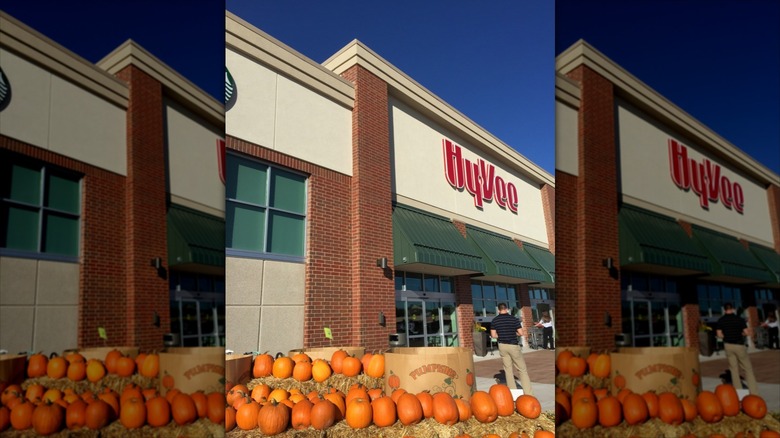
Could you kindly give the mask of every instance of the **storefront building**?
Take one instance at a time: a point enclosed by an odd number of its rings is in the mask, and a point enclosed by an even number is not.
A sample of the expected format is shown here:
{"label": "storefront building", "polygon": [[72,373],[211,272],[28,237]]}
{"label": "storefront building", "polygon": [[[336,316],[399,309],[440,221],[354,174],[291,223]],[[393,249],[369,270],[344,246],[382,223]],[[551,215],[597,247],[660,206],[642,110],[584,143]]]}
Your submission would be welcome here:
{"label": "storefront building", "polygon": [[13,352],[26,351],[61,352],[66,348],[111,345],[133,345],[145,349],[161,349],[164,335],[173,332],[181,342],[190,345],[224,345],[224,184],[220,180],[218,158],[224,131],[224,106],[129,39],[95,66],[8,15],[0,11],[0,348]]}
{"label": "storefront building", "polygon": [[542,310],[554,310],[555,279],[554,178],[457,111],[358,41],[353,41],[320,66],[228,11],[226,18],[226,214],[227,346],[228,350],[286,352],[292,348],[357,345],[380,350],[391,345],[471,347],[475,320],[489,324],[499,302],[507,302],[528,328]]}
{"label": "storefront building", "polygon": [[700,323],[713,323],[723,312],[722,305],[731,301],[752,328],[757,326],[771,313],[777,313],[780,284],[780,177],[668,101],[582,40],[557,57],[556,107],[557,257],[557,292],[568,299],[557,302],[560,345],[587,345],[598,351],[617,346],[699,346]]}

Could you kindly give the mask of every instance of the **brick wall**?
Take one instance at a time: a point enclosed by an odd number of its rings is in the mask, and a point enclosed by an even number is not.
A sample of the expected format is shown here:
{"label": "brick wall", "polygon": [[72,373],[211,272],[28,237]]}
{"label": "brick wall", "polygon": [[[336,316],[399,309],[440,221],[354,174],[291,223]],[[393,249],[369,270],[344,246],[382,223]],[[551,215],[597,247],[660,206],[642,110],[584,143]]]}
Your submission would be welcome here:
{"label": "brick wall", "polygon": [[578,200],[576,195],[577,177],[560,171],[556,171],[556,224],[555,233],[556,247],[561,249],[556,252],[556,334],[561,346],[567,346],[576,345],[579,330],[578,326],[581,316],[578,312],[578,296],[581,292],[578,284],[579,278],[579,270],[577,254],[578,233],[576,223],[578,208]]}
{"label": "brick wall", "polygon": [[82,204],[80,248],[78,347],[102,346],[104,341],[98,337],[98,327],[107,328],[112,345],[127,345],[127,326],[117,322],[125,319],[125,284],[126,255],[124,248],[124,216],[125,177],[46,150],[23,143],[0,135],[0,148],[7,149],[38,160],[83,174],[82,185]]}
{"label": "brick wall", "polygon": [[548,241],[549,251],[553,254],[555,254],[555,241],[556,243],[555,234],[555,212],[556,208],[555,197],[555,188],[546,184],[541,187],[542,202]]}
{"label": "brick wall", "polygon": [[[614,335],[620,331],[621,299],[619,278],[601,265],[604,258],[612,258],[616,268],[619,260],[618,225],[617,160],[613,86],[610,82],[585,66],[580,66],[567,76],[580,83],[581,101],[578,116],[578,151],[580,159],[574,191],[578,207],[573,216],[567,214],[559,218],[563,228],[569,227],[575,230],[574,242],[561,242],[561,249],[556,255],[560,257],[562,252],[573,253],[565,257],[566,263],[573,264],[576,281],[567,281],[562,289],[557,286],[559,322],[559,327],[568,329],[559,331],[561,345],[586,345],[597,351],[614,348]],[[606,313],[611,316],[613,324],[608,328],[604,323]],[[560,189],[560,180],[555,185]],[[569,187],[565,196],[570,196]],[[571,272],[565,274],[571,279]]]}
{"label": "brick wall", "polygon": [[[351,273],[350,177],[336,172],[269,149],[228,136],[226,140],[226,147],[271,163],[298,171],[309,175],[308,184],[306,254],[305,280],[304,348],[354,345],[352,336],[355,319],[352,315]],[[323,327],[330,327],[334,338],[332,342],[324,337]]]}
{"label": "brick wall", "polygon": [[767,190],[768,201],[771,226],[774,243],[774,248],[776,252],[780,253],[780,186],[770,185]]}
{"label": "brick wall", "polygon": [[690,347],[698,349],[700,344],[698,334],[700,319],[700,312],[698,304],[684,304],[682,307],[682,321],[683,325],[682,330],[686,347]]}
{"label": "brick wall", "polygon": [[[353,339],[356,343],[369,349],[388,348],[388,334],[395,332],[395,298],[392,261],[393,254],[392,227],[392,192],[390,166],[391,155],[390,148],[388,102],[388,87],[386,83],[361,66],[355,65],[341,75],[355,85],[355,102],[352,114],[352,128],[353,174],[351,184],[352,299],[354,307],[353,318],[355,329]],[[376,266],[376,259],[387,256],[389,263],[388,269],[381,269]],[[386,326],[378,325],[378,315],[381,310],[387,317]]]}
{"label": "brick wall", "polygon": [[[159,272],[149,264],[151,260],[158,257],[167,262],[166,187],[165,129],[163,112],[162,85],[137,67],[130,65],[115,75],[128,84],[130,97],[127,115],[127,180],[125,201],[126,221],[126,315],[127,345],[133,345],[145,349],[160,349],[162,345],[162,336],[170,330],[169,303],[169,287],[165,271]],[[152,324],[155,312],[160,316],[159,328]],[[111,293],[113,298],[122,290]]]}
{"label": "brick wall", "polygon": [[473,299],[471,291],[471,279],[468,275],[453,277],[454,285],[453,284],[457,306],[458,330],[459,347],[473,348],[473,334],[474,316]]}

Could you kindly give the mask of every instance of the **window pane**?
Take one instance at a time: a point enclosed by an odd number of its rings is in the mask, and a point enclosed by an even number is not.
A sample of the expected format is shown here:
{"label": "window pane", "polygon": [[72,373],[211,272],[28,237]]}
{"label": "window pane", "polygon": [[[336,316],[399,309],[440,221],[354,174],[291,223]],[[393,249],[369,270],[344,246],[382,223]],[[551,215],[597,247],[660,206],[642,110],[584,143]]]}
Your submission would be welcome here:
{"label": "window pane", "polygon": [[263,235],[265,219],[265,213],[264,209],[252,208],[228,202],[226,206],[226,246],[229,248],[262,252],[263,250]]}
{"label": "window pane", "polygon": [[75,214],[80,214],[79,189],[79,182],[74,180],[63,178],[59,176],[49,174],[47,180],[46,206],[55,209]]}
{"label": "window pane", "polygon": [[434,276],[430,276],[426,275],[424,278],[424,285],[425,291],[432,292],[439,292],[438,277]]}
{"label": "window pane", "polygon": [[403,284],[403,274],[405,274],[401,271],[396,271],[395,276],[395,290],[402,290]]}
{"label": "window pane", "polygon": [[45,217],[44,231],[45,229],[45,238],[43,252],[47,253],[69,255],[74,256],[78,256],[79,228],[78,219],[51,214],[47,214]]}
{"label": "window pane", "polygon": [[479,317],[484,316],[483,314],[484,314],[483,310],[484,304],[482,300],[480,299],[476,299],[478,300],[474,300],[473,304],[474,314]]}
{"label": "window pane", "polygon": [[472,294],[473,302],[475,302],[482,299],[482,287],[480,282],[472,282],[471,285]]}
{"label": "window pane", "polygon": [[267,166],[256,162],[244,159],[228,154],[227,157],[227,168],[226,197],[230,199],[234,199],[259,205],[266,205],[266,180]]}
{"label": "window pane", "polygon": [[16,201],[27,203],[35,205],[40,205],[40,170],[13,164],[9,194],[9,198]]}
{"label": "window pane", "polygon": [[[199,275],[198,278],[198,291],[203,292],[213,292],[214,287],[213,286],[213,281],[212,277],[205,275]],[[201,309],[201,313],[203,313],[203,309]]]}
{"label": "window pane", "polygon": [[441,292],[448,293],[452,293],[452,286],[451,277],[441,277],[440,283],[441,291]]}
{"label": "window pane", "polygon": [[512,303],[517,303],[517,297],[516,295],[514,286],[508,286],[507,289],[507,293],[508,297],[507,300]]}
{"label": "window pane", "polygon": [[406,286],[407,290],[412,291],[422,291],[422,275],[414,273],[406,273]]}
{"label": "window pane", "polygon": [[217,293],[225,293],[225,282],[224,278],[220,277],[215,277],[214,280],[214,289],[213,291]]}
{"label": "window pane", "polygon": [[39,226],[38,211],[13,207],[7,207],[4,212],[7,218],[4,222],[8,225],[5,230],[4,248],[15,249],[29,251],[38,251],[38,228]]}
{"label": "window pane", "polygon": [[495,288],[494,284],[490,283],[484,283],[483,286],[483,297],[486,299],[495,299]]}
{"label": "window pane", "polygon": [[292,212],[303,214],[305,213],[305,178],[299,175],[277,169],[272,169],[272,186],[270,206]]}
{"label": "window pane", "polygon": [[[496,297],[499,302],[507,302],[508,298],[506,285],[503,285],[500,284],[496,285]],[[512,307],[513,303],[508,303],[510,307]]]}
{"label": "window pane", "polygon": [[276,211],[271,211],[269,221],[268,242],[268,251],[272,253],[303,256],[304,248],[304,220],[302,217]]}

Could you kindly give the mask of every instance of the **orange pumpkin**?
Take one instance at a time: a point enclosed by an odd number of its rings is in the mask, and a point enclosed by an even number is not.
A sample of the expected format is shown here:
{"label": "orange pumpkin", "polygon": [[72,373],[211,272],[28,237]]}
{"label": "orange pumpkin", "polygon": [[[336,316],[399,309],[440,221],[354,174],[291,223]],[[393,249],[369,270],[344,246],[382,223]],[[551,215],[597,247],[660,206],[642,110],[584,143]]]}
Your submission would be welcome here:
{"label": "orange pumpkin", "polygon": [[330,366],[326,361],[321,359],[318,359],[312,362],[312,377],[315,382],[321,383],[328,379],[332,375],[332,370]]}
{"label": "orange pumpkin", "polygon": [[568,360],[575,356],[570,350],[565,350],[557,355],[556,362],[556,366],[558,370],[559,370],[561,374],[568,374]]}
{"label": "orange pumpkin", "polygon": [[207,416],[207,397],[203,391],[197,391],[190,394],[190,396],[195,404],[197,414],[197,418],[203,418]]}
{"label": "orange pumpkin", "polygon": [[598,412],[596,402],[590,398],[585,397],[573,400],[571,419],[573,424],[580,429],[585,429],[592,428],[598,420]]}
{"label": "orange pumpkin", "polygon": [[337,409],[336,421],[339,421],[345,418],[346,414],[346,405],[343,394],[336,392],[326,394],[323,396],[326,400],[331,402]]}
{"label": "orange pumpkin", "polygon": [[360,357],[361,365],[362,370],[366,370],[373,356],[373,354],[369,352],[365,352],[361,358]]}
{"label": "orange pumpkin", "polygon": [[401,388],[396,388],[390,395],[390,396],[396,404],[401,395],[402,395],[408,392],[405,389]]}
{"label": "orange pumpkin", "polygon": [[312,379],[312,363],[307,361],[300,361],[294,365],[292,377],[299,382],[303,382],[308,381]]}
{"label": "orange pumpkin", "polygon": [[159,354],[153,353],[147,355],[142,364],[139,368],[139,373],[143,376],[149,378],[157,378],[159,373]]}
{"label": "orange pumpkin", "polygon": [[170,405],[164,397],[158,396],[152,398],[146,402],[146,407],[147,421],[150,426],[157,427],[165,426],[170,423],[171,418]]}
{"label": "orange pumpkin", "polygon": [[32,416],[32,425],[37,435],[46,436],[54,433],[59,432],[62,427],[64,420],[64,409],[59,405],[55,403],[42,403],[35,407]]}
{"label": "orange pumpkin", "polygon": [[538,429],[534,432],[533,438],[554,438],[555,436],[554,432]]}
{"label": "orange pumpkin", "polygon": [[687,399],[683,398],[684,399],[680,399],[683,409],[684,417],[685,421],[690,422],[694,421],[698,414],[698,412],[695,403]]}
{"label": "orange pumpkin", "polygon": [[367,392],[367,388],[361,384],[356,384],[351,387],[347,393],[345,400],[346,405],[349,405],[350,401],[354,399],[359,398],[370,399]]}
{"label": "orange pumpkin", "polygon": [[[429,391],[423,391],[416,394],[416,396],[420,402],[422,407],[424,418],[431,418],[433,415],[433,398]],[[495,405],[495,403],[492,404]]]}
{"label": "orange pumpkin", "polygon": [[[257,384],[251,391],[251,398],[255,401],[259,403],[263,401],[267,400],[271,392],[271,388],[266,384]],[[231,402],[234,397],[230,398]]]}
{"label": "orange pumpkin", "polygon": [[605,378],[609,377],[611,370],[611,356],[608,354],[599,354],[594,361],[592,365],[589,364],[591,374],[598,378]]}
{"label": "orange pumpkin", "polygon": [[86,422],[86,411],[87,403],[81,399],[77,399],[68,405],[65,412],[65,419],[66,427],[71,430],[78,429],[85,426]]}
{"label": "orange pumpkin", "polygon": [[130,383],[124,387],[121,394],[119,399],[120,403],[125,403],[128,399],[134,398],[143,399],[143,391],[141,387],[133,383]]}
{"label": "orange pumpkin", "polygon": [[258,427],[258,416],[261,406],[257,403],[253,401],[241,405],[237,411],[236,409],[235,419],[237,427],[242,430],[252,430]]}
{"label": "orange pumpkin", "polygon": [[721,384],[715,387],[715,394],[718,398],[722,407],[724,416],[735,416],[739,414],[740,408],[739,397],[733,385],[727,384]]}
{"label": "orange pumpkin", "polygon": [[33,378],[45,376],[47,372],[48,358],[44,355],[39,353],[31,355],[28,359],[27,368],[27,375],[29,378]]}
{"label": "orange pumpkin", "polygon": [[173,399],[171,403],[171,413],[174,420],[178,425],[183,425],[191,423],[197,420],[197,409],[193,400],[192,397],[184,393],[178,393]]}
{"label": "orange pumpkin", "polygon": [[622,423],[622,406],[616,397],[612,396],[606,396],[597,401],[598,415],[598,421],[601,426],[606,427],[612,427]]}
{"label": "orange pumpkin", "polygon": [[90,382],[95,383],[101,380],[106,374],[106,370],[103,364],[100,360],[96,359],[91,359],[87,362],[85,371],[87,380]]}
{"label": "orange pumpkin", "polygon": [[[433,417],[438,423],[446,425],[453,425],[459,421],[459,414],[457,406],[453,398],[449,393],[444,392],[440,392],[433,395]],[[512,402],[512,411],[514,411],[514,406]]]}
{"label": "orange pumpkin", "polygon": [[765,400],[761,397],[753,394],[749,394],[742,399],[742,409],[745,414],[755,419],[763,419],[767,412],[767,406]]}
{"label": "orange pumpkin", "polygon": [[128,429],[134,429],[142,427],[146,422],[146,407],[142,399],[134,397],[125,401],[121,405],[119,419],[123,426]]}
{"label": "orange pumpkin", "polygon": [[[237,423],[236,417],[237,415],[236,411],[230,406],[225,407],[225,415],[224,413],[225,421],[225,429],[227,433],[232,430],[236,427]],[[256,416],[255,421],[256,423]],[[259,413],[259,408],[258,411]]]}
{"label": "orange pumpkin", "polygon": [[375,425],[379,427],[387,427],[391,426],[396,422],[397,416],[397,412],[396,403],[388,396],[381,396],[372,401],[371,400],[372,414],[372,419]]}
{"label": "orange pumpkin", "polygon": [[572,400],[584,398],[588,398],[595,402],[596,401],[592,386],[585,383],[581,383],[576,387],[574,389],[571,396]]}
{"label": "orange pumpkin", "polygon": [[208,407],[208,411],[207,415],[209,419],[212,423],[219,424],[223,423],[225,420],[225,409],[226,402],[224,394],[217,392],[212,392],[207,395]]}
{"label": "orange pumpkin", "polygon": [[324,430],[330,427],[336,422],[340,415],[339,410],[334,403],[326,399],[323,399],[312,405],[310,415],[310,422],[312,427],[317,430]]}
{"label": "orange pumpkin", "polygon": [[419,399],[413,394],[406,392],[400,395],[396,401],[398,418],[404,426],[407,426],[419,423],[423,417],[423,409]]}
{"label": "orange pumpkin", "polygon": [[32,418],[35,407],[29,400],[24,400],[13,407],[10,412],[10,423],[13,428],[17,430],[25,430],[32,427]]}
{"label": "orange pumpkin", "polygon": [[45,388],[40,384],[34,383],[30,384],[25,392],[25,398],[29,401],[35,404],[39,403],[42,399],[45,392]]}
{"label": "orange pumpkin", "polygon": [[510,390],[508,386],[503,384],[494,384],[489,389],[489,393],[496,405],[499,416],[509,416],[513,414],[515,410],[515,403]]}
{"label": "orange pumpkin", "polygon": [[119,399],[115,393],[111,392],[104,392],[97,395],[98,399],[103,401],[108,404],[111,408],[110,415],[112,421],[117,418],[118,418],[120,410],[120,403]]}
{"label": "orange pumpkin", "polygon": [[109,374],[116,374],[116,365],[119,358],[123,356],[121,352],[115,349],[113,349],[107,353],[104,362],[106,369]]}
{"label": "orange pumpkin", "polygon": [[290,415],[291,427],[296,430],[300,430],[308,428],[311,424],[311,411],[314,404],[307,399],[304,399],[294,405],[291,411]]}
{"label": "orange pumpkin", "polygon": [[657,394],[653,391],[649,391],[642,394],[642,396],[645,400],[648,410],[648,414],[650,418],[654,418],[658,417],[659,411],[659,405],[658,398]]}
{"label": "orange pumpkin", "polygon": [[257,418],[257,424],[261,432],[265,435],[275,435],[280,433],[287,429],[290,421],[290,408],[284,404],[271,402],[260,408]]}
{"label": "orange pumpkin", "polygon": [[780,438],[780,432],[774,431],[769,429],[765,429],[760,432],[759,437],[760,438]]}
{"label": "orange pumpkin", "polygon": [[136,364],[132,358],[125,356],[118,358],[116,364],[116,374],[121,377],[129,377],[135,372]]}
{"label": "orange pumpkin", "polygon": [[527,394],[523,394],[516,399],[515,404],[515,408],[517,412],[527,418],[534,419],[538,418],[541,413],[542,408],[540,402],[536,397]]}
{"label": "orange pumpkin", "polygon": [[723,417],[723,412],[722,407],[718,398],[712,391],[703,391],[698,394],[696,401],[696,407],[699,415],[705,422],[710,423],[719,422]]}
{"label": "orange pumpkin", "polygon": [[290,357],[296,365],[297,363],[301,362],[307,362],[311,363],[312,361],[311,357],[306,354],[302,352],[299,352]]}
{"label": "orange pumpkin", "polygon": [[659,411],[659,418],[665,423],[673,425],[678,425],[682,423],[684,419],[684,412],[682,404],[677,396],[670,392],[664,392],[658,395]]}
{"label": "orange pumpkin", "polygon": [[360,372],[362,368],[362,363],[355,357],[349,356],[343,359],[342,366],[342,374],[347,377],[353,377],[357,376]]}
{"label": "orange pumpkin", "polygon": [[367,398],[356,398],[347,403],[345,419],[348,425],[354,429],[359,429],[367,427],[372,423],[373,410],[370,403]]}
{"label": "orange pumpkin", "polygon": [[[376,399],[385,395],[383,388],[373,388],[367,391],[367,393],[369,398],[372,402]],[[394,402],[397,400],[393,400]]]}
{"label": "orange pumpkin", "polygon": [[367,367],[365,367],[365,374],[371,377],[376,378],[380,378],[384,377],[385,365],[385,356],[382,354],[374,354],[371,358]]}
{"label": "orange pumpkin", "polygon": [[46,373],[49,378],[56,379],[66,377],[68,364],[64,357],[56,356],[48,360]]}
{"label": "orange pumpkin", "polygon": [[585,374],[587,368],[587,364],[586,360],[578,356],[574,356],[569,359],[567,363],[568,373],[570,375],[573,377],[580,377]]}
{"label": "orange pumpkin", "polygon": [[[571,405],[570,396],[567,391],[563,390],[558,391],[559,388],[556,388],[555,398],[555,402],[560,404],[565,411],[568,418],[571,414]],[[557,415],[556,418],[557,420]]]}
{"label": "orange pumpkin", "polygon": [[623,417],[629,425],[634,425],[644,423],[648,418],[649,413],[645,399],[640,395],[633,393],[628,393],[625,397],[622,404],[623,406]]}
{"label": "orange pumpkin", "polygon": [[0,405],[0,433],[10,427],[10,410],[8,407]]}
{"label": "orange pumpkin", "polygon": [[110,422],[111,416],[111,406],[102,400],[98,399],[88,403],[85,412],[85,424],[87,428],[94,430],[98,430],[106,426]]}
{"label": "orange pumpkin", "polygon": [[472,415],[470,404],[469,402],[457,396],[454,400],[456,404],[458,410],[459,416],[459,421],[462,422],[468,421],[468,420]]}
{"label": "orange pumpkin", "polygon": [[255,357],[253,364],[253,369],[252,373],[254,378],[266,377],[272,375],[274,359],[270,354],[264,353],[259,355]]}
{"label": "orange pumpkin", "polygon": [[277,388],[273,390],[272,390],[268,397],[269,402],[270,401],[272,400],[277,402],[278,403],[289,398],[290,393],[286,390],[282,388]]}
{"label": "orange pumpkin", "polygon": [[472,395],[470,400],[471,402],[472,412],[474,416],[479,422],[486,423],[491,423],[495,421],[498,416],[498,409],[492,397],[487,392],[481,391],[475,391]]}
{"label": "orange pumpkin", "polygon": [[294,366],[294,361],[289,357],[283,356],[285,357],[280,357],[275,360],[272,369],[272,375],[277,378],[282,379],[291,377],[293,372]]}
{"label": "orange pumpkin", "polygon": [[342,374],[343,361],[349,354],[344,350],[340,349],[333,353],[331,358],[330,365],[332,368],[334,373],[338,374]]}

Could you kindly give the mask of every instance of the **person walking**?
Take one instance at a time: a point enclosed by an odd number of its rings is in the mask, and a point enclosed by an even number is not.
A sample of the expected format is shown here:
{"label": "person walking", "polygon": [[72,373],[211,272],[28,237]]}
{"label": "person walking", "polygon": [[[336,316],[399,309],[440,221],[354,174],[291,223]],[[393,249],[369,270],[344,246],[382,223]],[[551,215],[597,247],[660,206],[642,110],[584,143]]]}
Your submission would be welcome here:
{"label": "person walking", "polygon": [[506,303],[499,303],[498,308],[499,313],[493,320],[491,324],[491,337],[497,339],[500,355],[502,358],[507,385],[511,389],[517,389],[514,374],[514,367],[517,367],[520,374],[520,380],[522,389],[524,394],[533,395],[530,379],[527,372],[527,368],[518,342],[518,338],[521,334],[521,329],[522,325],[520,320],[510,314]]}
{"label": "person walking", "polygon": [[777,319],[773,313],[768,316],[766,321],[762,324],[768,331],[768,345],[770,349],[780,349],[779,328],[780,326]]}
{"label": "person walking", "polygon": [[540,320],[536,325],[536,327],[542,328],[543,341],[542,342],[542,348],[547,349],[554,350],[553,341],[553,323],[549,313],[550,312],[544,311]]}
{"label": "person walking", "polygon": [[735,387],[739,388],[741,380],[739,373],[739,366],[745,371],[748,388],[750,394],[758,395],[758,388],[750,360],[745,343],[745,337],[749,335],[749,331],[744,320],[736,314],[732,303],[724,303],[724,314],[718,321],[717,336],[723,340],[724,346],[729,365],[732,381]]}

